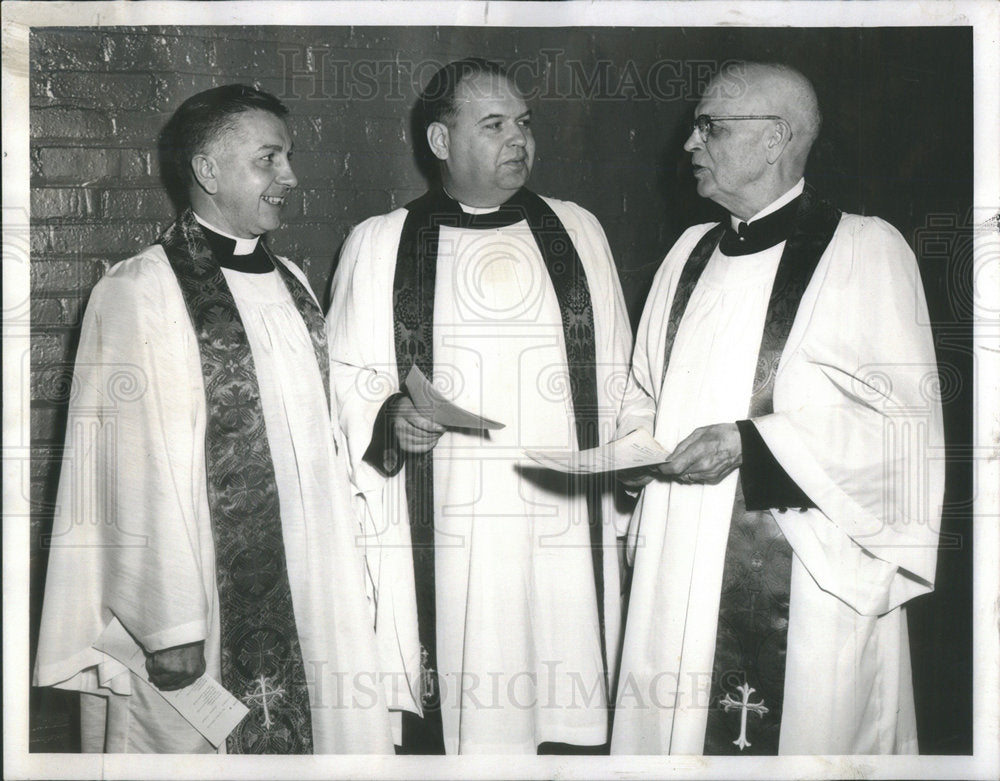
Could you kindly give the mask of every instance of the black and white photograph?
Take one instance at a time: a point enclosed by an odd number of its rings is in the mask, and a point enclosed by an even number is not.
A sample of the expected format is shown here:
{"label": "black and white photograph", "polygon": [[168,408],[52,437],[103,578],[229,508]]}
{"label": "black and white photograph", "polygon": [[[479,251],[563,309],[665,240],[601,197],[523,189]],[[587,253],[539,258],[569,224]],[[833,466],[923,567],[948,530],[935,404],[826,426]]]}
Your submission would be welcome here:
{"label": "black and white photograph", "polygon": [[1000,8],[988,2],[317,2],[3,2],[3,693],[5,778],[995,778],[1000,771],[1000,472]]}

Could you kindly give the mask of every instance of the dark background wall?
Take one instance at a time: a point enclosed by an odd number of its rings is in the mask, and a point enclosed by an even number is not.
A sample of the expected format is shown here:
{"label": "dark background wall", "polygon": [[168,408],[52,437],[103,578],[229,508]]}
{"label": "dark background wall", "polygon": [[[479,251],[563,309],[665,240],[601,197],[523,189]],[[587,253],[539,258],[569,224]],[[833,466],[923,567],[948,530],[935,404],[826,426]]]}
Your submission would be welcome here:
{"label": "dark background wall", "polygon": [[[271,27],[33,28],[30,44],[32,379],[31,393],[32,501],[31,637],[34,644],[46,555],[38,541],[51,524],[68,384],[82,310],[92,287],[110,265],[152,242],[173,216],[158,179],[154,138],[180,101],[203,88],[231,82],[253,83],[281,97],[291,109],[299,187],[287,207],[287,225],[271,236],[272,247],[301,263],[322,299],[348,229],[368,216],[401,206],[424,190],[424,180],[414,157],[410,114],[416,93],[440,64],[469,53],[504,61],[531,98],[539,153],[531,187],[541,193],[578,202],[596,214],[607,232],[635,324],[653,273],[673,241],[687,225],[719,217],[713,206],[697,198],[682,145],[699,93],[720,63],[737,58],[787,61],[813,79],[826,118],[810,163],[808,177],[844,210],[882,216],[898,228],[918,253],[936,332],[950,453],[937,591],[912,603],[910,617],[921,746],[925,753],[971,752],[971,465],[961,457],[971,442],[971,228],[967,223],[972,202],[972,41],[970,28],[788,29],[714,28],[611,28]],[[31,692],[31,750],[78,751],[73,697],[49,690]]]}

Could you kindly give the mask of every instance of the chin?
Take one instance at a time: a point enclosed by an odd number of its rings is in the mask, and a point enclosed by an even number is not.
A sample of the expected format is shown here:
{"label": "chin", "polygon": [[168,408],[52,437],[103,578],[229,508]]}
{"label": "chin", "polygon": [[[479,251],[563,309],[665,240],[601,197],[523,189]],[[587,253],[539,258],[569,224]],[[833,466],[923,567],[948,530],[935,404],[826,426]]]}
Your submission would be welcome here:
{"label": "chin", "polygon": [[528,179],[528,173],[524,173],[513,176],[503,178],[505,179],[500,184],[501,188],[511,191],[516,191],[525,185]]}

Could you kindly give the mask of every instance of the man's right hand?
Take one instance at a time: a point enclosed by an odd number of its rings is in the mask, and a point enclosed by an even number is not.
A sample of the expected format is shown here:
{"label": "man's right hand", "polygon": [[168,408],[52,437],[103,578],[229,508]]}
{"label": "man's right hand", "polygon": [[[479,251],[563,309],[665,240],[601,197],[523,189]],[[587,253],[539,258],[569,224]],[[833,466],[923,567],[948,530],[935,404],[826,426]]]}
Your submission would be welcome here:
{"label": "man's right hand", "polygon": [[193,643],[155,651],[147,654],[146,667],[151,682],[162,691],[174,691],[188,686],[196,681],[207,670],[204,655],[204,640]]}
{"label": "man's right hand", "polygon": [[447,428],[418,413],[411,399],[403,395],[392,404],[389,410],[389,415],[399,447],[405,452],[418,454],[430,452]]}

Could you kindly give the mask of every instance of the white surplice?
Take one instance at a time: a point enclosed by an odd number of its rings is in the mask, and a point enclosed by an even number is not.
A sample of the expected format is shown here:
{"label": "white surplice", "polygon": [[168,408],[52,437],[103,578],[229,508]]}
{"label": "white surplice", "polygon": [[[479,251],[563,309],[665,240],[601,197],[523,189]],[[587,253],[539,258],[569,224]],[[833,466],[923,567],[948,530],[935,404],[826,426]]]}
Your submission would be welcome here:
{"label": "white surplice", "polygon": [[[913,254],[898,233],[881,219],[844,215],[804,294],[782,356],[774,386],[774,413],[753,420],[770,451],[818,509],[772,512],[793,550],[785,684],[779,751],[783,754],[850,754],[915,752],[916,736],[904,602],[933,588],[943,484],[943,436],[935,357],[923,292]],[[705,735],[725,552],[737,478],[735,471],[717,485],[688,485],[656,480],[644,489],[629,528],[629,552],[635,566],[626,625],[612,741],[612,754],[702,754]],[[752,255],[727,258],[716,249],[689,301],[664,375],[665,326],[681,269],[710,224],[690,228],[675,244],[655,278],[638,331],[629,387],[618,434],[644,427],[669,451],[696,427],[746,418],[769,293],[784,244]],[[749,716],[749,741],[758,715]]]}
{"label": "white surplice", "polygon": [[[437,651],[446,752],[532,753],[546,740],[593,746],[607,741],[607,682],[604,674],[586,504],[581,496],[566,496],[565,477],[531,467],[521,448],[576,448],[576,435],[560,309],[542,257],[525,221],[507,228],[483,230],[442,227],[436,270],[433,347],[435,378],[440,388],[461,406],[507,425],[486,435],[455,430],[445,432],[434,449],[434,484]],[[329,324],[341,414],[355,485],[371,511],[369,564],[378,606],[378,635],[386,667],[399,671],[396,706],[417,712],[419,659],[404,472],[387,479],[361,459],[372,439],[373,421],[386,398],[399,389],[394,347],[392,294],[398,244],[406,212],[399,210],[361,223],[346,242],[334,282]],[[625,379],[630,331],[617,275],[603,232],[594,217],[573,203],[546,199],[565,227],[581,258],[593,303],[602,443],[610,440]],[[616,508],[612,489],[603,495],[604,607],[608,662],[613,676],[621,610],[616,535],[624,533],[626,520]]]}
{"label": "white surplice", "polygon": [[[198,345],[180,289],[162,248],[157,245],[114,267],[94,289],[85,316],[77,357],[43,609],[34,683],[83,691],[84,751],[206,752],[214,750],[157,693],[116,661],[91,647],[110,621],[120,621],[147,651],[204,640],[208,675],[220,680],[219,607],[205,458],[206,406]],[[251,346],[278,493],[287,571],[312,708],[315,753],[392,753],[389,718],[379,680],[371,609],[365,596],[363,555],[357,540],[361,528],[352,501],[343,455],[338,450],[315,353],[306,327],[277,271],[255,274],[224,270]],[[285,263],[308,290],[308,283],[298,267]]]}

